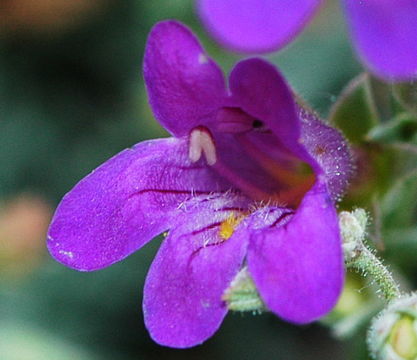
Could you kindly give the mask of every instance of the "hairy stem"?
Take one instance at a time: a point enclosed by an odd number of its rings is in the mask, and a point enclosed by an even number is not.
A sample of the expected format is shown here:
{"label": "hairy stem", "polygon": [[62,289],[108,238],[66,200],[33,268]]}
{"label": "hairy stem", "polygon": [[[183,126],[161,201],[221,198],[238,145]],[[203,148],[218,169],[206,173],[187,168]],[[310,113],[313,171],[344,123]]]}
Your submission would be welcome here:
{"label": "hairy stem", "polygon": [[390,301],[399,297],[400,297],[401,293],[398,285],[393,278],[391,273],[373,253],[367,248],[364,245],[363,247],[357,256],[348,262],[346,264],[348,268],[351,268],[361,272],[365,276],[371,277],[374,282],[378,285],[383,296],[387,301]]}

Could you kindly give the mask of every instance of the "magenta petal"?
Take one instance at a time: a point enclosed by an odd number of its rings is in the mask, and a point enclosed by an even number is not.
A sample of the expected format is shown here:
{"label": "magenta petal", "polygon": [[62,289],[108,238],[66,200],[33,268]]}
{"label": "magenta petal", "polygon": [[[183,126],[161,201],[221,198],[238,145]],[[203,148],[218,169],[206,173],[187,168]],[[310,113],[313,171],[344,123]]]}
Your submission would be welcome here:
{"label": "magenta petal", "polygon": [[198,345],[214,334],[220,325],[228,310],[222,299],[222,295],[241,267],[246,251],[246,241],[234,236],[226,240],[219,237],[220,222],[226,219],[230,212],[209,210],[197,211],[190,209],[188,216],[184,216],[182,224],[171,231],[163,243],[150,269],[145,284],[143,306],[146,325],[153,339],[159,344],[172,347],[183,348]]}
{"label": "magenta petal", "polygon": [[413,0],[344,0],[348,21],[353,39],[360,55],[369,68],[377,75],[388,80],[409,80],[417,78],[417,1]]}
{"label": "magenta petal", "polygon": [[148,92],[150,104],[156,117],[165,128],[177,136],[187,135],[192,128],[211,120],[216,114],[212,112],[220,107],[226,95],[225,85],[222,72],[215,62],[207,56],[197,39],[187,27],[175,21],[163,21],[154,26],[148,38],[144,60],[144,77]]}
{"label": "magenta petal", "polygon": [[323,185],[316,185],[305,196],[295,215],[285,225],[267,226],[252,233],[248,250],[248,267],[262,298],[265,302],[268,308],[287,321],[298,323],[307,323],[313,321],[329,312],[335,304],[342,289],[344,273],[343,268],[343,262],[337,215],[333,204]]}
{"label": "magenta petal", "polygon": [[320,0],[206,0],[198,0],[198,8],[201,18],[213,36],[226,46],[234,50],[253,53],[268,52],[279,49],[294,38],[303,28],[320,4]]}
{"label": "magenta petal", "polygon": [[268,128],[272,130],[279,140],[290,148],[298,146],[298,142],[300,135],[300,121],[297,114],[297,109],[291,91],[283,77],[273,65],[262,59],[256,58],[241,61],[235,66],[230,75],[230,87],[233,97],[243,110],[253,117],[262,121]]}
{"label": "magenta petal", "polygon": [[130,149],[125,150],[109,160],[77,184],[63,199],[57,209],[48,233],[48,248],[54,258],[68,266],[83,271],[96,270],[107,266],[126,257],[157,235],[168,228],[178,214],[177,206],[193,195],[200,193],[211,193],[217,190],[227,190],[230,186],[221,181],[217,175],[207,168],[188,162],[188,145],[185,140],[171,139],[161,139],[143,142]]}
{"label": "magenta petal", "polygon": [[352,174],[352,165],[351,156],[346,142],[338,131],[324,124],[312,114],[298,106],[295,102],[291,91],[282,76],[274,66],[261,59],[254,58],[239,62],[233,70],[230,76],[230,86],[232,94],[232,100],[243,110],[252,117],[261,121],[270,132],[252,132],[245,135],[250,142],[261,152],[282,163],[289,154],[294,155],[311,166],[316,176],[326,183],[333,199],[338,199],[346,188]]}
{"label": "magenta petal", "polygon": [[352,156],[350,152],[348,144],[339,131],[325,124],[311,113],[300,108],[299,115],[302,120],[302,143],[310,154],[318,164],[318,168],[317,172],[327,186],[332,199],[339,200],[341,196],[346,189],[353,175],[354,171]]}

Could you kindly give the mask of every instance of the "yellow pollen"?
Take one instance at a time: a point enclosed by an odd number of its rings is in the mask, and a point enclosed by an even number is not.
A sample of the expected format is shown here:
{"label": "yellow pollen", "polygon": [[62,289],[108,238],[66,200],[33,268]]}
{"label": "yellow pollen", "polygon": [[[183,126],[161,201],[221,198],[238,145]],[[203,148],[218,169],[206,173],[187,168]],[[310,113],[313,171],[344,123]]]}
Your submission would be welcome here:
{"label": "yellow pollen", "polygon": [[244,218],[244,216],[240,214],[237,218],[233,213],[229,217],[220,224],[219,234],[222,239],[224,240],[228,240],[233,234],[236,228],[239,224]]}

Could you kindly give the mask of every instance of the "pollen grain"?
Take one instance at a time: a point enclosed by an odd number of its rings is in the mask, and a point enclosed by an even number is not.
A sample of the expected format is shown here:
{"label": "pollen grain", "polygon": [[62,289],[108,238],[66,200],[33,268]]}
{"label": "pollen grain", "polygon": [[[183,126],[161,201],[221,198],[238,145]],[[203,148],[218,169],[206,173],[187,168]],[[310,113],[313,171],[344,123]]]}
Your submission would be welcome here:
{"label": "pollen grain", "polygon": [[235,216],[235,214],[231,214],[229,217],[220,224],[219,235],[223,240],[228,240],[233,234],[236,228],[244,218],[244,216],[243,215]]}

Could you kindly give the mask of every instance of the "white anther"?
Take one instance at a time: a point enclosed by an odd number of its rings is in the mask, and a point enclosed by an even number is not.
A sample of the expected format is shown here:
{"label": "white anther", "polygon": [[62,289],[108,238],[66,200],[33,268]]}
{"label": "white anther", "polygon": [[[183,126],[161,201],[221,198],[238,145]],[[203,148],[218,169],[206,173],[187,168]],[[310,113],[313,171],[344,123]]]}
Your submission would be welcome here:
{"label": "white anther", "polygon": [[189,157],[192,162],[197,162],[201,157],[204,152],[204,154],[208,165],[213,165],[217,162],[216,150],[214,142],[211,135],[207,129],[203,128],[196,128],[191,131],[190,137],[189,152]]}

